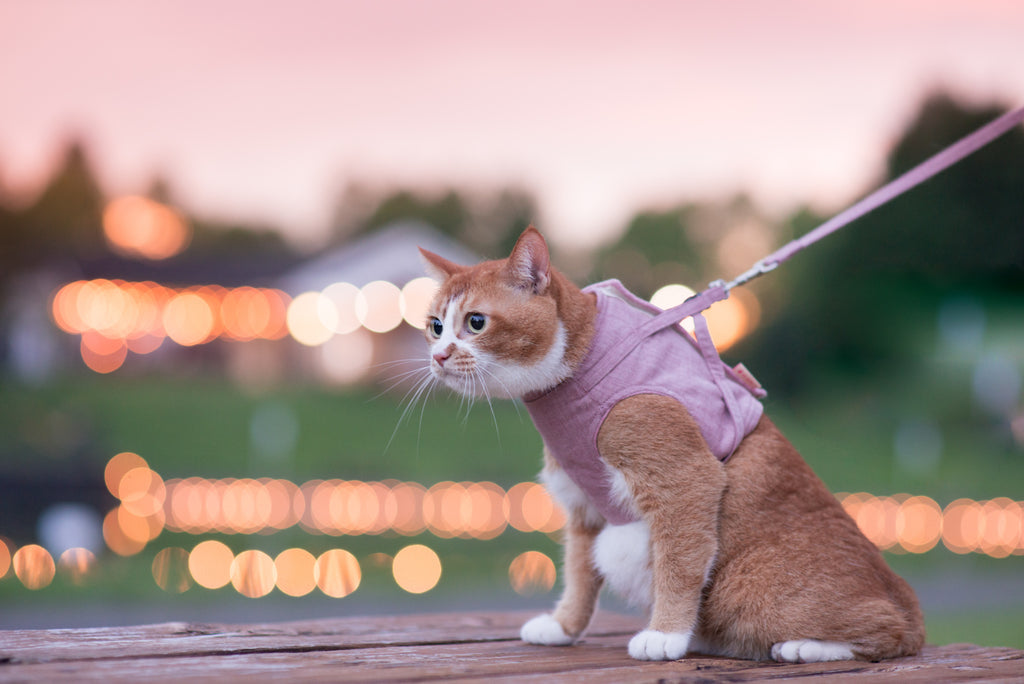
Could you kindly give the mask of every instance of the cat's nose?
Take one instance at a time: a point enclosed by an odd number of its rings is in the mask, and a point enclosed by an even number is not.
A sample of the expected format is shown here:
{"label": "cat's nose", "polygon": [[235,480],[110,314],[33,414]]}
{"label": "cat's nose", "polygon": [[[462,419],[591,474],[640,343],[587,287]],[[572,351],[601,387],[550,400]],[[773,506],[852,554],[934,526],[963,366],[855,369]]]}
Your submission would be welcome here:
{"label": "cat's nose", "polygon": [[445,362],[450,358],[450,354],[447,350],[435,353],[434,353],[432,358],[438,365],[443,367]]}

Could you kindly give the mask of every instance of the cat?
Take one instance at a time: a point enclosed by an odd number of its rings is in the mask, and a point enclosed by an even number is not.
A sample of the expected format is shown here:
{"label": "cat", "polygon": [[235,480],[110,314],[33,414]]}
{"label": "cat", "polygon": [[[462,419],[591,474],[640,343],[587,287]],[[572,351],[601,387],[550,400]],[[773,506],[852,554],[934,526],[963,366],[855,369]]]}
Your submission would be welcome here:
{"label": "cat", "polygon": [[[558,405],[583,368],[594,366],[598,337],[609,334],[628,336],[630,323],[595,326],[610,307],[632,314],[643,305],[620,287],[581,290],[551,265],[546,240],[532,225],[521,234],[509,257],[465,267],[421,248],[427,270],[440,284],[425,322],[432,377],[461,394],[522,398],[529,409],[546,396],[556,398],[531,414],[538,426],[548,420],[541,480],[566,513],[562,594],[553,611],[525,622],[520,637],[531,644],[570,645],[581,639],[591,621],[604,583],[647,611],[649,624],[629,640],[628,653],[637,660],[675,660],[692,653],[789,663],[857,659],[874,661],[917,654],[924,643],[923,617],[912,588],[892,570],[794,448],[760,409],[743,409],[737,397],[709,402],[741,414],[745,425],[722,462],[696,417],[698,411],[665,392],[628,392],[601,410],[595,441],[578,427],[576,408]],[[588,481],[570,467],[576,447],[597,450]],[[743,392],[732,373],[716,385],[728,393]],[[675,324],[663,333],[694,345]],[[585,402],[592,388],[585,386],[577,392]]]}

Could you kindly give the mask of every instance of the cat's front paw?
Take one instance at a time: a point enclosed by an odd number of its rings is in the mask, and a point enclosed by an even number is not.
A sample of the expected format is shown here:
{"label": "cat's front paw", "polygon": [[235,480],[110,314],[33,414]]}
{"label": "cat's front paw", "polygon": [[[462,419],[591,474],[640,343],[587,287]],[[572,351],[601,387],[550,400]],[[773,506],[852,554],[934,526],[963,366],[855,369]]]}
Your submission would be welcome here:
{"label": "cat's front paw", "polygon": [[562,646],[571,645],[577,639],[566,634],[561,624],[551,614],[542,614],[526,622],[521,629],[520,635],[522,640],[532,644],[552,646]]}
{"label": "cat's front paw", "polygon": [[628,650],[631,657],[638,660],[649,660],[653,661],[670,660],[678,660],[686,654],[691,638],[691,633],[668,633],[655,630],[644,630],[635,635],[629,642]]}

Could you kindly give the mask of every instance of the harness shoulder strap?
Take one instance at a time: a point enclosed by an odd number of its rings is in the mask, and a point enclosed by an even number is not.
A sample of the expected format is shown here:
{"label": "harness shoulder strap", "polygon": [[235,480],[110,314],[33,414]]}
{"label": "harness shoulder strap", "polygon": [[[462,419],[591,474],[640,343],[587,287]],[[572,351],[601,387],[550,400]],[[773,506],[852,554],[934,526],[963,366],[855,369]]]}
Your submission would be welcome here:
{"label": "harness shoulder strap", "polygon": [[[728,290],[723,286],[716,285],[688,299],[681,304],[657,314],[629,333],[627,337],[619,343],[608,348],[595,362],[587,376],[584,390],[589,391],[635,349],[644,339],[657,332],[677,324],[686,318],[698,315],[716,302],[728,298]],[[716,352],[714,357],[718,359]]]}

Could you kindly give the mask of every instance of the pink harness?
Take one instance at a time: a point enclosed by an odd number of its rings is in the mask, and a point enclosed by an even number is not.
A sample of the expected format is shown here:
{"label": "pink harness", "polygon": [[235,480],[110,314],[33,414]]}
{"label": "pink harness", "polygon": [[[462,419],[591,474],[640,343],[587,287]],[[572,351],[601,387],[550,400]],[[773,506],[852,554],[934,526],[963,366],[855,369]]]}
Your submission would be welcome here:
{"label": "pink harness", "polygon": [[[597,293],[597,313],[594,337],[589,351],[575,375],[539,397],[526,399],[526,406],[548,449],[563,469],[611,524],[623,524],[637,520],[633,514],[615,501],[610,492],[609,469],[598,453],[597,436],[606,416],[619,401],[638,394],[657,394],[671,397],[683,404],[695,419],[713,454],[724,462],[759,421],[764,408],[757,399],[766,395],[762,389],[747,386],[718,356],[700,312],[727,294],[714,289],[665,312],[627,291],[617,279],[590,286],[583,291]],[[696,340],[675,324],[691,315],[696,325]]]}

